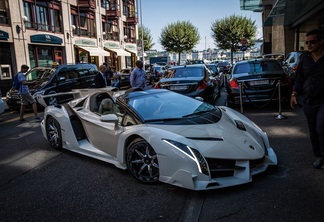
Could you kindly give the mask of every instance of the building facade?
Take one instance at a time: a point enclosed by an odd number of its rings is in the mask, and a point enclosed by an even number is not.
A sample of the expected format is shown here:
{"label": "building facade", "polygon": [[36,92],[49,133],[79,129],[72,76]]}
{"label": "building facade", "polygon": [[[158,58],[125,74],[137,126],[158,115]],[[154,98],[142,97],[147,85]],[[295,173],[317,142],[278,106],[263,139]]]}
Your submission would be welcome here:
{"label": "building facade", "polygon": [[264,54],[279,53],[287,54],[293,51],[297,51],[302,47],[307,48],[304,46],[305,38],[305,34],[312,29],[316,28],[320,29],[324,29],[324,13],[322,13],[324,9],[324,1],[322,0],[267,0],[240,0],[240,6],[242,10],[248,10],[262,13],[263,27],[263,45],[262,50]]}
{"label": "building facade", "polygon": [[50,66],[55,62],[59,64],[80,63],[92,63],[98,66],[105,62],[110,66],[115,66],[118,70],[128,67],[134,67],[137,56],[137,47],[136,43],[138,18],[136,0],[18,0],[0,0],[0,87],[2,95],[10,89],[14,74],[18,72],[22,64],[26,64],[30,67],[41,66]]}

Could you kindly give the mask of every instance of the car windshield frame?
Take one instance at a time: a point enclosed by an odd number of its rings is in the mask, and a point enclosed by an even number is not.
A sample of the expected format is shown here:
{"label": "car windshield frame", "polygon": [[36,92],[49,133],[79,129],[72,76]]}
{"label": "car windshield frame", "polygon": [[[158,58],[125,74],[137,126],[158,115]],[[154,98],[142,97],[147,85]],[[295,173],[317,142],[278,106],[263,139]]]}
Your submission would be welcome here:
{"label": "car windshield frame", "polygon": [[47,80],[51,79],[51,78],[55,72],[57,68],[55,67],[37,67],[28,71],[25,75],[27,81],[32,81],[36,80],[38,81]]}

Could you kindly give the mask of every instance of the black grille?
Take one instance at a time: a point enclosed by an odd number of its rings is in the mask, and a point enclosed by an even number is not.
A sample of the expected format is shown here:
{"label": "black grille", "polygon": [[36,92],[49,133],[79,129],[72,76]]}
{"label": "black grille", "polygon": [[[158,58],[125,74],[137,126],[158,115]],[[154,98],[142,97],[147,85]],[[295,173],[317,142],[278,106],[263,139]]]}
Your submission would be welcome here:
{"label": "black grille", "polygon": [[[245,170],[245,167],[235,166],[236,160],[222,159],[205,158],[208,164],[211,176],[211,178],[231,177],[232,176],[233,176],[235,171],[244,170]],[[263,163],[265,157],[259,159],[253,160],[250,161],[250,170]]]}

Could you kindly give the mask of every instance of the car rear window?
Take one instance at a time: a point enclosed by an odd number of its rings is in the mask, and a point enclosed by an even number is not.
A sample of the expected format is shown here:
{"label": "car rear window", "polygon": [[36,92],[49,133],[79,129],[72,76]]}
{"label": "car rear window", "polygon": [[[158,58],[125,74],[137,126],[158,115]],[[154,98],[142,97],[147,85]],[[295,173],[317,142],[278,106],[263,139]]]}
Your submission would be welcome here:
{"label": "car rear window", "polygon": [[204,76],[203,69],[199,68],[178,68],[180,69],[175,69],[174,72],[174,76],[175,78],[192,77],[199,77]]}
{"label": "car rear window", "polygon": [[249,62],[238,64],[237,63],[235,67],[232,75],[245,73],[253,75],[256,74],[273,74],[282,73],[282,69],[279,63],[272,61],[252,61],[250,62]]}

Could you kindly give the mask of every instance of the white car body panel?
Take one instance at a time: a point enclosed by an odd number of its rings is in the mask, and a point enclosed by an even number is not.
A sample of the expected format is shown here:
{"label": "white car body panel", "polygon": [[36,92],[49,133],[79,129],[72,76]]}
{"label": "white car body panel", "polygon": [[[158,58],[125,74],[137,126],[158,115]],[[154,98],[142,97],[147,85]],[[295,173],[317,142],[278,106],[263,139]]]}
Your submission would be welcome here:
{"label": "white car body panel", "polygon": [[[140,137],[147,141],[154,149],[157,155],[159,166],[159,181],[185,188],[195,190],[201,190],[214,189],[247,183],[252,181],[252,175],[265,171],[269,165],[277,165],[277,158],[275,153],[270,146],[267,135],[263,131],[247,118],[243,115],[228,107],[219,107],[222,111],[222,117],[218,123],[211,124],[181,125],[175,125],[143,124],[128,126],[121,126],[113,122],[118,120],[115,115],[100,116],[84,108],[73,108],[81,120],[88,139],[77,140],[72,126],[69,117],[68,111],[63,107],[48,106],[45,110],[44,120],[41,122],[42,133],[47,140],[46,126],[46,122],[49,116],[54,117],[60,124],[63,143],[63,148],[97,159],[110,163],[121,169],[127,169],[125,157],[127,149],[126,142],[128,139],[134,136]],[[236,160],[235,165],[241,170],[235,170],[234,175],[229,177],[220,177],[214,179],[205,174],[201,173],[196,161],[193,160],[191,156],[165,142],[165,140],[170,140],[179,142],[197,150],[206,158],[229,159]],[[250,170],[250,160],[256,160],[265,157],[262,163]],[[246,131],[238,130],[234,120],[239,120],[245,124]],[[69,103],[72,104],[77,104],[76,100]],[[231,139],[227,139],[229,135]]]}

